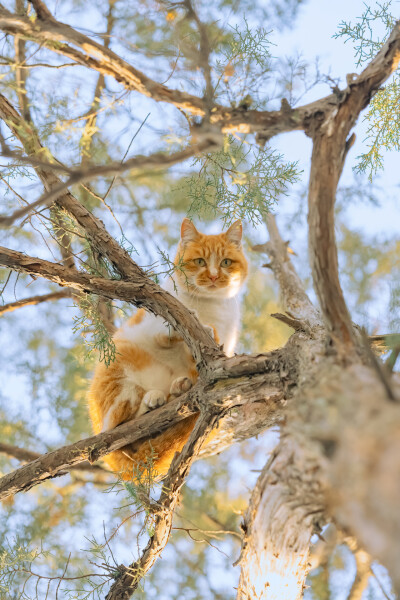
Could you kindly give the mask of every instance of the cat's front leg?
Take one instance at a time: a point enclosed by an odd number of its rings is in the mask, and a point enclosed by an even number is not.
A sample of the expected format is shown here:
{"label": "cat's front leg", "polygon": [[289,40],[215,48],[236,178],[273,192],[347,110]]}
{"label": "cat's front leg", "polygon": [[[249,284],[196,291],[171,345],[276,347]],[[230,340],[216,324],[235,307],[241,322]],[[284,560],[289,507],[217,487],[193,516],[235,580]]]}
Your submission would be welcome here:
{"label": "cat's front leg", "polygon": [[166,396],[163,391],[154,389],[146,392],[141,402],[139,409],[134,417],[140,416],[165,404],[166,402]]}

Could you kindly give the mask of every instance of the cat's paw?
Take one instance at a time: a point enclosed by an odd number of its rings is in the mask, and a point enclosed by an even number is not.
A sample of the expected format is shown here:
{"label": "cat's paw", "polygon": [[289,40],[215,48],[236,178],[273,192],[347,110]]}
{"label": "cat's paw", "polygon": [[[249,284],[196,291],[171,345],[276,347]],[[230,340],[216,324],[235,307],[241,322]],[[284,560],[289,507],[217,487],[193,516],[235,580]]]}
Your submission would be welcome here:
{"label": "cat's paw", "polygon": [[179,396],[190,389],[192,386],[192,381],[187,377],[179,377],[173,381],[171,385],[170,391],[170,395],[175,397]]}
{"label": "cat's paw", "polygon": [[166,402],[166,395],[160,390],[148,390],[143,397],[141,404],[136,416],[139,416],[157,408],[165,404]]}

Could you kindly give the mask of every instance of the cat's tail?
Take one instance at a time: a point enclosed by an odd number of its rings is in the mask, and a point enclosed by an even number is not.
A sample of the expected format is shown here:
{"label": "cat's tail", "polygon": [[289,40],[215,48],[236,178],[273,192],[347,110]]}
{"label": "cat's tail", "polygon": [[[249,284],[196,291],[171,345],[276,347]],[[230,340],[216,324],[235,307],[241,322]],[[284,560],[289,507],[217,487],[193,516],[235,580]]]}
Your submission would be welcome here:
{"label": "cat's tail", "polygon": [[104,459],[114,472],[118,472],[124,480],[129,481],[130,480],[137,481],[143,472],[147,471],[154,480],[162,478],[167,472],[174,456],[176,452],[180,452],[188,439],[198,417],[198,413],[181,421],[177,424],[156,437],[147,441],[139,446],[136,444],[130,444],[104,457]]}

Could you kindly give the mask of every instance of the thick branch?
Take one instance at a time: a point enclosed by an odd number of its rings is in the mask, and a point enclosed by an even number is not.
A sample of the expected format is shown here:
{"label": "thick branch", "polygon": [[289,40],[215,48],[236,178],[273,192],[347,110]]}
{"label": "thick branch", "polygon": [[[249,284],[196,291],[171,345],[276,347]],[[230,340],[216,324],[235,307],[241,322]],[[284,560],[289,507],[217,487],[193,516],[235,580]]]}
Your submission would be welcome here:
{"label": "thick branch", "polygon": [[[285,363],[285,354],[283,350],[279,362],[274,354],[271,358],[271,372],[247,378],[243,377],[224,379],[211,386],[204,386],[200,381],[187,393],[153,412],[123,424],[110,431],[80,441],[47,454],[0,479],[0,500],[12,494],[27,490],[43,481],[54,477],[85,460],[93,462],[103,456],[128,444],[138,442],[138,446],[147,440],[173,426],[183,419],[198,412],[198,405],[218,407],[219,414],[224,414],[228,408],[243,407],[249,403],[264,403],[270,407],[269,415],[264,412],[265,428],[275,424],[282,416],[282,400],[284,396],[279,374],[280,365]],[[230,436],[230,444],[236,440],[232,428],[232,423],[228,423],[228,431],[222,427],[222,446],[227,447],[226,437]],[[251,357],[246,356],[242,357],[238,356],[236,360],[237,366],[244,362],[249,364],[249,371],[254,370]],[[246,435],[241,428],[239,436],[242,440]],[[216,453],[221,450],[213,441]],[[254,435],[253,431],[247,431],[247,437]],[[261,424],[257,423],[255,431],[259,430]],[[258,363],[261,369],[262,364]]]}
{"label": "thick branch", "polygon": [[300,450],[291,437],[286,437],[281,442],[264,469],[258,480],[242,525],[244,533],[242,552],[240,560],[241,572],[237,596],[238,600],[293,600],[301,598],[310,565],[308,559],[310,541],[312,534],[319,530],[324,508],[323,490],[320,483],[320,466],[311,452]]}
{"label": "thick branch", "polygon": [[[319,455],[326,500],[329,511],[339,528],[352,533],[363,548],[388,568],[395,586],[400,590],[400,577],[397,558],[400,551],[400,526],[398,518],[398,509],[400,498],[400,406],[388,401],[384,388],[373,370],[361,365],[353,365],[346,368],[329,360],[318,368],[317,379],[308,378],[311,384],[308,389],[303,388],[303,401],[292,403],[287,420],[287,430],[298,437],[301,431],[300,448],[308,447]],[[400,394],[400,381],[392,376],[392,385],[396,393]]]}
{"label": "thick branch", "polygon": [[68,290],[64,290],[43,295],[34,296],[20,300],[0,306],[0,315],[13,311],[21,307],[33,305],[49,301],[57,300],[63,298],[71,297],[71,291],[67,289]]}
{"label": "thick branch", "polygon": [[[155,100],[171,103],[181,109],[196,115],[204,115],[206,111],[205,101],[198,97],[176,90],[172,90],[150,79],[110,50],[67,25],[58,22],[53,19],[37,19],[34,23],[28,18],[12,14],[1,6],[0,11],[0,28],[6,33],[32,40],[57,53],[67,56],[78,63],[113,77],[127,89],[135,90]],[[338,103],[338,95],[332,94],[322,99],[295,109],[285,107],[278,111],[270,111],[244,110],[240,108],[232,109],[217,105],[212,108],[211,122],[219,126],[222,132],[258,132],[260,141],[265,141],[280,133],[304,129],[307,133],[314,119],[323,119],[325,114],[332,111]],[[65,41],[81,49],[79,50],[69,45]]]}
{"label": "thick branch", "polygon": [[[61,265],[25,255],[19,252],[0,247],[0,265],[18,271],[45,278],[62,286],[66,286],[82,292],[94,293],[109,299],[118,299],[132,303],[138,307],[144,307],[155,314],[163,317],[172,327],[178,331],[189,346],[195,350],[195,357],[200,365],[206,367],[207,363],[224,356],[209,334],[194,315],[176,298],[153,282],[137,267],[137,273],[130,275],[129,281],[111,280],[92,276],[86,273],[68,269]],[[202,354],[206,352],[206,359],[202,359]]]}
{"label": "thick branch", "polygon": [[354,140],[354,136],[347,138],[361,111],[368,103],[375,92],[397,67],[400,57],[400,25],[397,24],[387,41],[374,59],[359,76],[354,80],[344,92],[338,92],[339,104],[321,123],[314,123],[312,160],[309,189],[309,246],[314,285],[320,304],[326,325],[334,341],[348,348],[354,344],[352,322],[343,295],[339,280],[337,253],[334,225],[334,207],[337,187],[348,149]]}
{"label": "thick branch", "polygon": [[[112,77],[128,89],[136,91],[155,100],[168,102],[198,115],[203,113],[203,100],[181,91],[168,89],[167,87],[152,80],[143,73],[133,67],[112,51],[67,25],[50,18],[40,15],[34,22],[26,17],[14,15],[1,6],[0,11],[0,28],[6,33],[19,36],[36,42],[59,54],[69,57],[76,62]],[[64,42],[73,43],[73,47]]]}

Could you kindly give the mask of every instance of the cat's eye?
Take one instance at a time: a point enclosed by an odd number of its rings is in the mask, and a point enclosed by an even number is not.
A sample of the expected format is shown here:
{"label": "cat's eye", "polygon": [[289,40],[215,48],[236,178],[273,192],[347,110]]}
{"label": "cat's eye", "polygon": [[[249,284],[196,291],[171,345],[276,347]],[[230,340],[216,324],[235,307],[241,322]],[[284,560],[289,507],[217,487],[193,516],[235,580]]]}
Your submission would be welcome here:
{"label": "cat's eye", "polygon": [[232,260],[227,258],[225,259],[223,259],[220,264],[221,267],[228,267],[232,264]]}
{"label": "cat's eye", "polygon": [[198,266],[204,266],[206,265],[206,261],[202,258],[196,258],[195,260],[194,258],[194,263]]}

